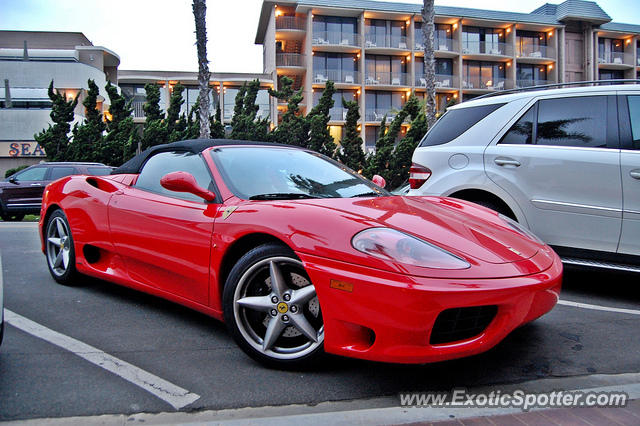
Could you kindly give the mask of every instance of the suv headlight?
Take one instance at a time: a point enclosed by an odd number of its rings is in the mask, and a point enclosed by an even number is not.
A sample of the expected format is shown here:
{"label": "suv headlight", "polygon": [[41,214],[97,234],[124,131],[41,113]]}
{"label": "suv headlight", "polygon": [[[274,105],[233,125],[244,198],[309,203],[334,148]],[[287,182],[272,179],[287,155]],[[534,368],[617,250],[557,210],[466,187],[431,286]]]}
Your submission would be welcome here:
{"label": "suv headlight", "polygon": [[356,250],[380,259],[421,267],[437,269],[465,269],[470,267],[469,263],[441,248],[420,239],[396,230],[380,227],[382,228],[371,228],[361,231],[352,238],[352,245]]}
{"label": "suv headlight", "polygon": [[502,214],[497,215],[510,227],[517,232],[526,237],[542,245],[546,244],[528,229],[519,223],[512,219]]}

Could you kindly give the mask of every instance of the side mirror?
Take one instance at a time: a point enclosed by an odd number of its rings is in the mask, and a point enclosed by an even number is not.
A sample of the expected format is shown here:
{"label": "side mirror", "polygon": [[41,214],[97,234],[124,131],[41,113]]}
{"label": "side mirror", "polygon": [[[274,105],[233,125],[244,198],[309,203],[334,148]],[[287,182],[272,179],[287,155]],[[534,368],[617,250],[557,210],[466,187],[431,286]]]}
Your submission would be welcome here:
{"label": "side mirror", "polygon": [[375,174],[372,178],[372,182],[378,186],[382,188],[383,188],[386,186],[386,182],[384,178],[382,176]]}
{"label": "side mirror", "polygon": [[200,197],[207,201],[213,201],[216,195],[212,192],[199,186],[193,175],[187,172],[177,171],[178,172],[173,172],[166,175],[161,178],[160,183],[165,189],[176,192],[181,192],[190,193]]}
{"label": "side mirror", "polygon": [[17,179],[13,176],[9,178],[8,181],[9,182],[13,184],[17,184]]}

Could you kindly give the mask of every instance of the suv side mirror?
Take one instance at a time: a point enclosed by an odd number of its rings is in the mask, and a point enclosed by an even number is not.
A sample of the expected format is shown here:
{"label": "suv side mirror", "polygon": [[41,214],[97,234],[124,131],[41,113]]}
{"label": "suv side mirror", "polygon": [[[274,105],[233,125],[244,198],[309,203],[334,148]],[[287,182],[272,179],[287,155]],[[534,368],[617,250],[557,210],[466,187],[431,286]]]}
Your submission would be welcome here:
{"label": "suv side mirror", "polygon": [[17,184],[17,179],[13,176],[9,178],[8,181],[9,182],[13,184]]}
{"label": "suv side mirror", "polygon": [[164,188],[172,191],[190,193],[200,197],[209,202],[215,200],[215,194],[212,192],[199,186],[193,175],[187,172],[181,171],[173,172],[166,175],[161,178],[160,183]]}

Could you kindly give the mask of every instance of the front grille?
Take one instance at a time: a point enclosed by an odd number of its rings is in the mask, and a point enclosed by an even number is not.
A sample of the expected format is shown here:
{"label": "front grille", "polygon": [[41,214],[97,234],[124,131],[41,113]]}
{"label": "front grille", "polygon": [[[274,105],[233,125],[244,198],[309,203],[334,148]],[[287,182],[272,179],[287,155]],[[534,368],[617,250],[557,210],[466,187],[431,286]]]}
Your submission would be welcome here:
{"label": "front grille", "polygon": [[454,342],[471,338],[482,333],[495,317],[498,309],[496,305],[490,305],[486,306],[456,308],[448,309],[440,313],[436,319],[431,335],[430,342],[433,345]]}

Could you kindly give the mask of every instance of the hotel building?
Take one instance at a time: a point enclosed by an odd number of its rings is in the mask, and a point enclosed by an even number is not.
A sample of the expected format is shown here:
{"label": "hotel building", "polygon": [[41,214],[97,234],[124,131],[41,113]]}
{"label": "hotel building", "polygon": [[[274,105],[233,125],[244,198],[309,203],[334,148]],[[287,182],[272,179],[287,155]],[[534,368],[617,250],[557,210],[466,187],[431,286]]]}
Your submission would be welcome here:
{"label": "hotel building", "polygon": [[[368,149],[373,149],[382,117],[391,118],[412,93],[424,99],[426,84],[424,77],[424,44],[422,32],[421,4],[394,3],[365,0],[265,0],[262,6],[255,42],[264,48],[264,71],[276,81],[283,76],[293,78],[295,87],[304,89],[304,109],[309,110],[317,101],[328,79],[336,83],[335,105],[331,112],[331,133],[340,141],[346,114],[340,99],[358,100],[362,119],[361,134]],[[556,83],[605,79],[636,79],[640,72],[640,25],[615,23],[594,1],[568,0],[560,4],[545,4],[528,14],[453,7],[435,6],[436,103],[440,110],[452,99],[464,100],[495,91]],[[287,106],[277,105],[280,115]]]}

